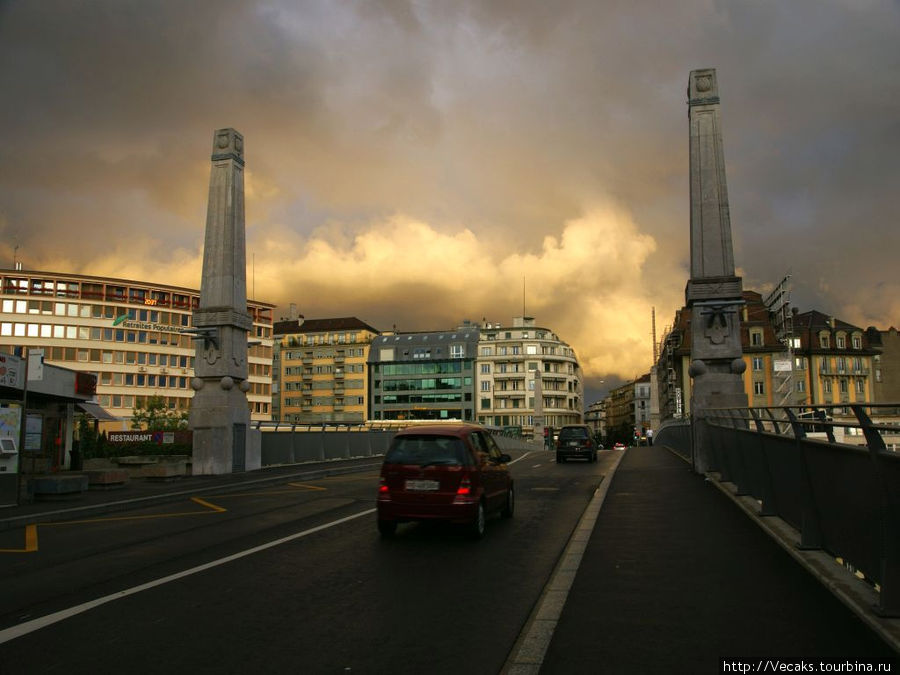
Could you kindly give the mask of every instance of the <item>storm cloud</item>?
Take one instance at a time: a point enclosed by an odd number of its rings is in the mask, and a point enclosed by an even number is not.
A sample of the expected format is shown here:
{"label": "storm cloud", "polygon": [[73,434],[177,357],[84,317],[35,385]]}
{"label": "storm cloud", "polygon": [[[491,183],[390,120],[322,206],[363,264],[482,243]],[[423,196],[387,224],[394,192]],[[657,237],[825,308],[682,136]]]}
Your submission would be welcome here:
{"label": "storm cloud", "polygon": [[385,330],[450,329],[464,319],[509,322],[524,311],[575,347],[593,390],[647,372],[652,357],[650,310],[655,306],[659,334],[681,304],[690,264],[686,85],[691,69],[718,69],[736,264],[747,288],[764,292],[790,273],[796,306],[825,312],[865,327],[898,325],[900,284],[894,273],[898,245],[900,114],[900,5],[889,0],[800,0],[789,2],[687,0],[675,3],[520,0],[335,2],[328,1],[12,1],[0,2],[0,148],[0,266],[11,267],[14,257],[28,269],[106,275],[198,287],[212,135],[216,128],[234,127],[246,137],[248,286],[256,298],[277,304],[282,315],[293,302],[307,318],[354,315]]}

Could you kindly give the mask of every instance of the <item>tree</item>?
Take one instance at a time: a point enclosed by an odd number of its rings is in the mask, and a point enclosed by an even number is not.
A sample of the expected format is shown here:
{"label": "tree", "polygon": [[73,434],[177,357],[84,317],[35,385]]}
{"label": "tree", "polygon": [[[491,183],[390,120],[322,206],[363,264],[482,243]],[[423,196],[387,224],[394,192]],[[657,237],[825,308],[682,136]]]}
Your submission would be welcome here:
{"label": "tree", "polygon": [[164,431],[187,429],[189,412],[167,409],[165,398],[158,396],[152,396],[147,399],[145,407],[134,409],[132,417],[131,426],[134,430]]}

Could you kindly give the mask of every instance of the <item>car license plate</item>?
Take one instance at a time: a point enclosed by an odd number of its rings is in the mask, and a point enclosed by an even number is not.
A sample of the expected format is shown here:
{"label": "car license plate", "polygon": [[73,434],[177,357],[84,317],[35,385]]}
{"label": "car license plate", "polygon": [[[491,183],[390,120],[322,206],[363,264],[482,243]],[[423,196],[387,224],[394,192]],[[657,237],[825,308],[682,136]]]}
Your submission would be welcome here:
{"label": "car license plate", "polygon": [[407,491],[436,491],[439,487],[439,482],[434,480],[406,480],[405,487]]}

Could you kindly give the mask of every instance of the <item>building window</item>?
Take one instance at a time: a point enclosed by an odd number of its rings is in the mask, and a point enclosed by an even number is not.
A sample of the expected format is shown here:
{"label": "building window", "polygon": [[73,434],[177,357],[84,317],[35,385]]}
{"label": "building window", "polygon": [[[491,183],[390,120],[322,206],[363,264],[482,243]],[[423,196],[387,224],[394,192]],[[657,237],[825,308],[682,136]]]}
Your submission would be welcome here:
{"label": "building window", "polygon": [[845,378],[841,378],[840,381],[840,392],[843,393],[848,393],[849,389],[848,380]]}
{"label": "building window", "polygon": [[763,371],[763,357],[753,357],[752,361],[753,365],[753,371]]}
{"label": "building window", "polygon": [[490,391],[491,389],[491,382],[486,380],[481,382],[481,391],[486,392]]}
{"label": "building window", "polygon": [[839,349],[845,349],[846,347],[846,339],[844,335],[840,335],[836,336],[836,347]]}
{"label": "building window", "polygon": [[856,378],[856,393],[861,394],[865,394],[865,380],[862,378]]}
{"label": "building window", "polygon": [[754,383],[754,395],[765,395],[765,387],[764,382],[758,381]]}
{"label": "building window", "polygon": [[750,342],[752,346],[763,346],[763,335],[762,331],[757,329],[753,329],[750,333]]}
{"label": "building window", "polygon": [[461,344],[451,344],[450,351],[450,358],[461,359],[465,357],[465,345]]}
{"label": "building window", "polygon": [[830,379],[827,379],[823,381],[823,388],[824,392],[828,394],[832,393],[832,383]]}
{"label": "building window", "polygon": [[490,363],[482,363],[480,372],[483,374],[489,374],[491,371],[491,367]]}
{"label": "building window", "polygon": [[852,337],[852,343],[853,349],[861,349],[862,347],[862,343],[861,336],[855,335],[853,336]]}
{"label": "building window", "polygon": [[804,393],[806,389],[805,386],[805,381],[801,379],[797,381],[796,386],[796,391],[799,393]]}
{"label": "building window", "polygon": [[826,349],[830,347],[830,338],[828,334],[820,334],[820,347],[821,347]]}

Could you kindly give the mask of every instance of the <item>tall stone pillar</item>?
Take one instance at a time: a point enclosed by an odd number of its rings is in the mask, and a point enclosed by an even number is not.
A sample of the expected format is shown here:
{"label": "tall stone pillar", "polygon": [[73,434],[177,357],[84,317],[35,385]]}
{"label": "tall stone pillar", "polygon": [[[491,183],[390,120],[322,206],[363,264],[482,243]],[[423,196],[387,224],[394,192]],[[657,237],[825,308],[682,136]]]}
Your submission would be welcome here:
{"label": "tall stone pillar", "polygon": [[693,418],[693,467],[698,474],[710,469],[709,446],[704,418],[709,408],[728,407],[746,407],[748,403],[742,379],[744,368],[740,330],[740,311],[743,304],[741,278],[735,275],[718,90],[715,69],[691,71],[688,88],[690,143],[690,203],[691,276],[686,289],[686,304],[692,310],[691,329],[691,362],[689,373],[693,380],[691,409]]}
{"label": "tall stone pillar", "polygon": [[190,427],[193,432],[193,474],[219,474],[256,468],[259,462],[247,457],[250,415],[246,393],[249,389],[247,358],[248,333],[252,327],[252,319],[247,310],[244,193],[243,137],[233,129],[219,129],[214,135],[199,307],[193,313],[193,332],[195,340],[195,376],[191,382],[195,393],[191,406]]}

